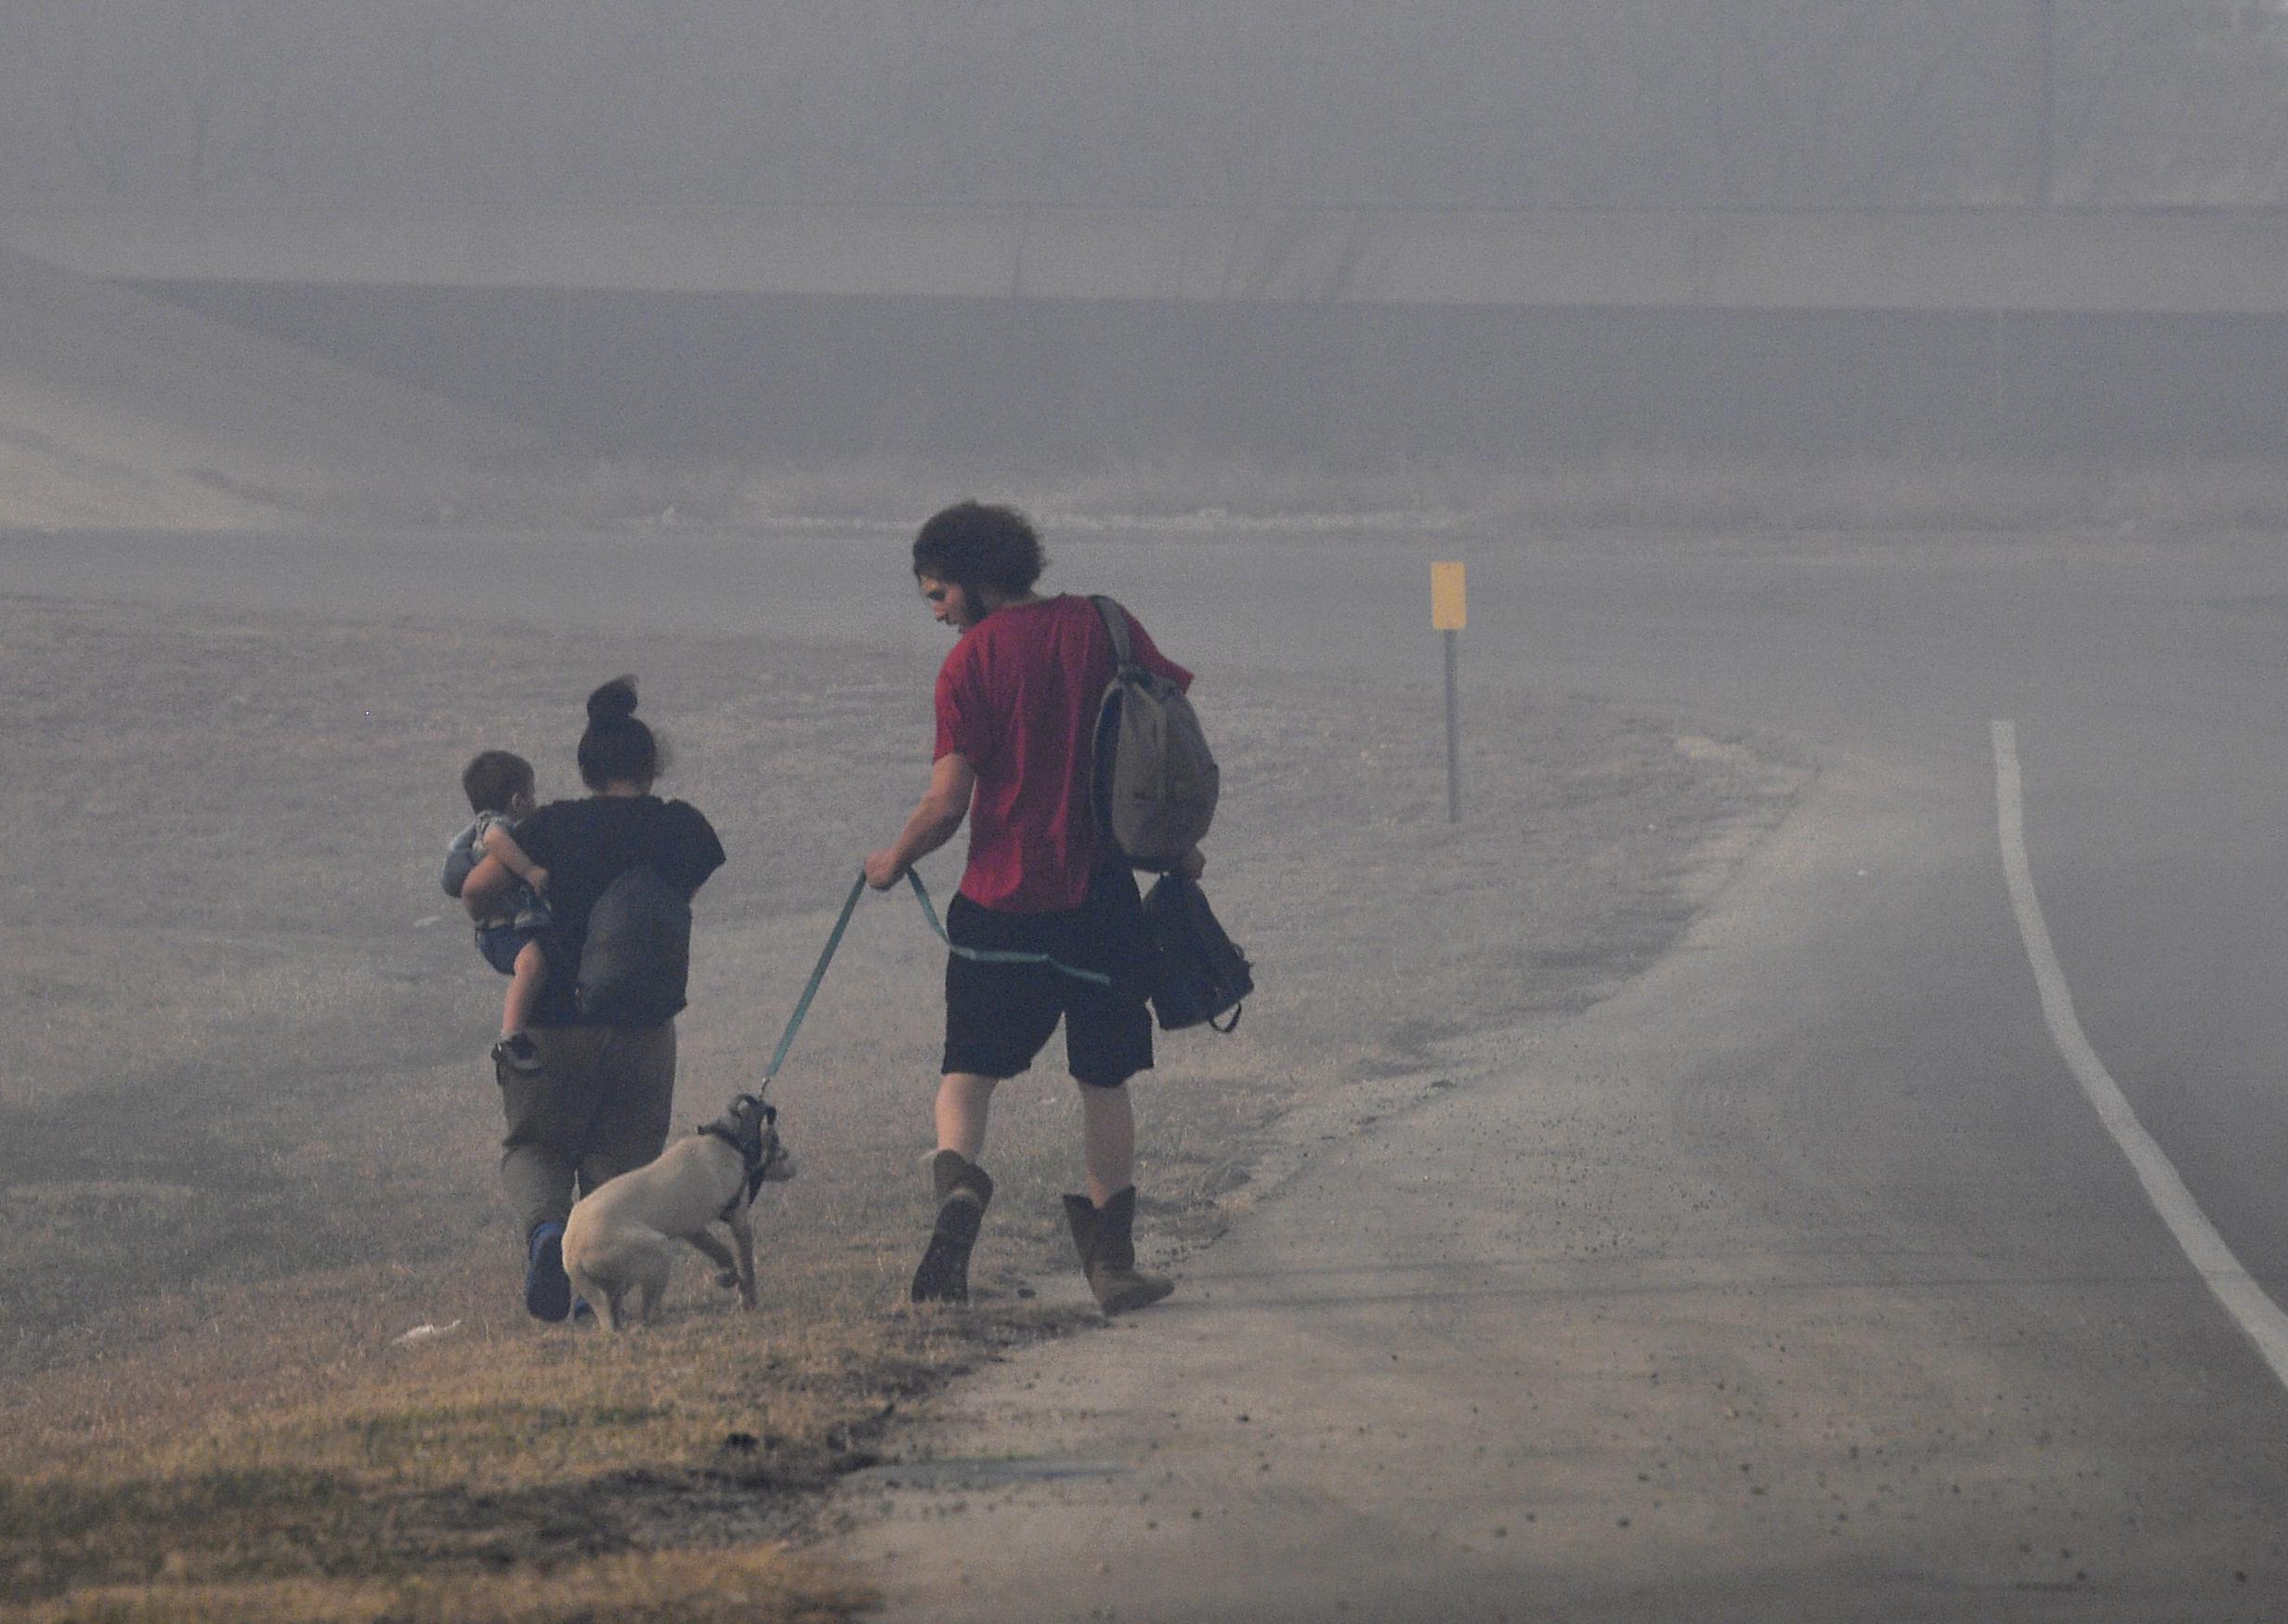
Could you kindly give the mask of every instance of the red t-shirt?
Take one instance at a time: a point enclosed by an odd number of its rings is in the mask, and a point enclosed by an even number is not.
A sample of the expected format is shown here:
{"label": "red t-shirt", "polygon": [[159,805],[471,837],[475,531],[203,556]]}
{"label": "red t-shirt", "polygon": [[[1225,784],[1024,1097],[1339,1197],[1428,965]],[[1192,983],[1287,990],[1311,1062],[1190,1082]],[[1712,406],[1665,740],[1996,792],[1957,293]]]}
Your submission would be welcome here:
{"label": "red t-shirt", "polygon": [[[960,752],[978,775],[970,813],[970,849],[961,892],[978,905],[1013,912],[1040,912],[1079,907],[1084,899],[1099,845],[1089,802],[1093,735],[1101,697],[1114,672],[1112,643],[1094,605],[1085,596],[1063,595],[996,609],[961,636],[941,668],[935,689],[936,757]],[[1132,616],[1130,621],[1131,651],[1140,662],[1187,689],[1193,674],[1165,659]]]}

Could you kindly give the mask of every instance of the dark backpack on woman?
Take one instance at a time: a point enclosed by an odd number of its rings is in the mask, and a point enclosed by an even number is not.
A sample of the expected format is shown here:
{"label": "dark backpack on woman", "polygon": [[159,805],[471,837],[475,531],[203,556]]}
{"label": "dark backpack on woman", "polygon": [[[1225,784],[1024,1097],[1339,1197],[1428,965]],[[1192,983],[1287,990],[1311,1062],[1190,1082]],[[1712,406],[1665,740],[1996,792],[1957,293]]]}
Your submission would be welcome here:
{"label": "dark backpack on woman", "polygon": [[[1143,910],[1156,952],[1150,998],[1161,1028],[1171,1030],[1205,1023],[1220,1032],[1231,1032],[1238,1023],[1242,1001],[1253,991],[1250,963],[1222,929],[1197,883],[1173,871],[1160,876],[1144,899]],[[1227,1011],[1231,1015],[1228,1024],[1215,1025]]]}
{"label": "dark backpack on woman", "polygon": [[689,901],[647,863],[639,863],[624,871],[608,885],[592,908],[575,984],[575,1007],[581,1024],[623,1028],[660,1026],[686,1007],[692,915]]}

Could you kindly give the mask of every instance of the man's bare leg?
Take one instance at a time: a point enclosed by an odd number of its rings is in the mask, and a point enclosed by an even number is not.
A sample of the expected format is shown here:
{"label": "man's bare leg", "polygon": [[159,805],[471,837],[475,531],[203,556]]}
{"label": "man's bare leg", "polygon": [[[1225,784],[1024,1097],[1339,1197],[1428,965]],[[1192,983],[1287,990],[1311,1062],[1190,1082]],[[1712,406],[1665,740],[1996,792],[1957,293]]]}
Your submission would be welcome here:
{"label": "man's bare leg", "polygon": [[935,1108],[938,1148],[955,1150],[966,1160],[974,1161],[982,1151],[987,1129],[990,1100],[998,1080],[974,1074],[949,1073],[943,1076]]}
{"label": "man's bare leg", "polygon": [[1087,1190],[1092,1203],[1101,1209],[1119,1191],[1132,1185],[1135,1134],[1132,1108],[1127,1087],[1104,1088],[1082,1085],[1079,1088],[1082,1112],[1082,1147]]}

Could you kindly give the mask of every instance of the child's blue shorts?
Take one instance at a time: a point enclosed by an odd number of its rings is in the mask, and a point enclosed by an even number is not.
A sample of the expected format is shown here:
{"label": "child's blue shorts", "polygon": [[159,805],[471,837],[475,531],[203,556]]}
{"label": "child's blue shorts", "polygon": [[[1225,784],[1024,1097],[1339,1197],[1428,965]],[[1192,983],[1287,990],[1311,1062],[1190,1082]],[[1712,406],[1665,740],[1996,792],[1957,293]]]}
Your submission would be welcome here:
{"label": "child's blue shorts", "polygon": [[480,926],[476,929],[476,942],[480,954],[492,968],[504,975],[513,975],[516,960],[525,944],[536,939],[541,933],[534,929],[513,924]]}

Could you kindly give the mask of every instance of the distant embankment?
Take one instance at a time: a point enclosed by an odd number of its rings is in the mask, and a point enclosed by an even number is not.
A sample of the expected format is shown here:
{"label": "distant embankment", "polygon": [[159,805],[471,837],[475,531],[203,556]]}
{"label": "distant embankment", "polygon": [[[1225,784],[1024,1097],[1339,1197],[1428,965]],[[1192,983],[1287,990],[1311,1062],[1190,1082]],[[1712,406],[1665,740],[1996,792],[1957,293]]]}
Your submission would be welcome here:
{"label": "distant embankment", "polygon": [[417,214],[79,211],[0,217],[0,242],[59,265],[114,280],[726,294],[1486,306],[2203,314],[2288,314],[2288,209],[1474,209],[966,206],[779,205],[736,209],[490,211]]}
{"label": "distant embankment", "polygon": [[259,525],[346,491],[402,493],[465,479],[471,469],[534,457],[543,443],[530,428],[375,374],[375,371],[177,308],[136,290],[0,250],[0,525],[187,528]]}
{"label": "distant embankment", "polygon": [[1591,454],[1645,445],[1727,453],[1887,452],[2282,454],[2288,446],[2278,381],[2288,374],[2288,210],[1537,211],[930,208],[784,209],[423,217],[79,216],[0,221],[7,242],[76,268],[144,284],[176,302],[613,453],[709,455],[1026,449],[1066,456],[1200,446],[1274,455]]}

